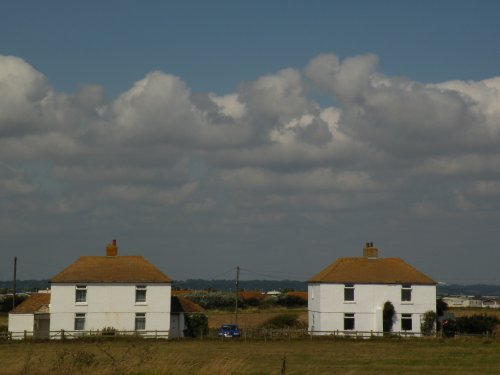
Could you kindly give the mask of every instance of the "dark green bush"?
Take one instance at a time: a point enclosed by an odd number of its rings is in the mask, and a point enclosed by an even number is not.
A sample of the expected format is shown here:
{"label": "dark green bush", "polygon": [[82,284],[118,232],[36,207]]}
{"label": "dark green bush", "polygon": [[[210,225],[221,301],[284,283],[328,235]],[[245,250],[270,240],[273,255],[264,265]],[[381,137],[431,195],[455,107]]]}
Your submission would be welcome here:
{"label": "dark green bush", "polygon": [[[235,305],[235,294],[229,292],[207,291],[196,291],[185,295],[186,298],[199,305],[206,309],[234,309]],[[242,308],[245,306],[245,301],[239,297],[238,302],[239,307]]]}
{"label": "dark green bush", "polygon": [[383,310],[383,332],[391,332],[394,321],[395,311],[395,309],[393,305],[390,301],[386,301],[384,305]]}
{"label": "dark green bush", "polygon": [[289,328],[304,328],[304,323],[300,321],[297,314],[286,313],[284,314],[280,314],[273,317],[268,320],[261,325],[262,328],[278,329]]}
{"label": "dark green bush", "polygon": [[206,336],[208,333],[208,317],[204,314],[194,313],[192,314],[186,314],[185,316],[186,324],[187,328],[185,332],[185,336],[190,337],[197,337]]}
{"label": "dark green bush", "polygon": [[298,307],[307,306],[307,301],[302,298],[298,296],[290,295],[281,295],[283,296],[279,296],[276,302],[276,304],[289,308],[294,307]]}
{"label": "dark green bush", "polygon": [[499,319],[495,316],[483,315],[474,315],[461,317],[456,318],[456,324],[457,332],[471,334],[478,334],[491,333],[495,326],[495,325],[500,323]]}
{"label": "dark green bush", "polygon": [[[12,295],[5,295],[0,302],[0,312],[10,312],[12,309],[12,299],[13,299]],[[22,302],[28,297],[25,295],[16,295],[16,299],[15,304],[17,306]]]}
{"label": "dark green bush", "polygon": [[421,330],[423,335],[429,336],[435,333],[436,313],[433,311],[427,311],[424,315],[423,322],[422,320],[421,326]]}

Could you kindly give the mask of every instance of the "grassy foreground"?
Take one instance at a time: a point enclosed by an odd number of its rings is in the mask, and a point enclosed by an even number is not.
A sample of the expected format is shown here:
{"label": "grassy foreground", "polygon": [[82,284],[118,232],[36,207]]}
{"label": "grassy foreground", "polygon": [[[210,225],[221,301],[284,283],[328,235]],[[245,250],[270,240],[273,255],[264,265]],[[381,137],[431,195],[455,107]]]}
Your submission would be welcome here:
{"label": "grassy foreground", "polygon": [[173,374],[330,374],[500,374],[500,340],[470,339],[376,339],[372,340],[328,339],[281,341],[206,340],[202,341],[158,341],[140,340],[136,341],[66,342],[30,342],[0,343],[0,374],[51,375],[92,374],[98,375],[117,374],[156,375]]}

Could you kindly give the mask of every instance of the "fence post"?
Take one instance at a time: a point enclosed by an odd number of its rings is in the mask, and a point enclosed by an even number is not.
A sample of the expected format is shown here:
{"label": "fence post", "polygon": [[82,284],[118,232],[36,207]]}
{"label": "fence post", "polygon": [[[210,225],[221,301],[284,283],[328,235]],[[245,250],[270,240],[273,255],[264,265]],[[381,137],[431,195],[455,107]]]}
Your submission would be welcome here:
{"label": "fence post", "polygon": [[27,338],[27,332],[25,329],[24,332],[23,337],[25,341]]}
{"label": "fence post", "polygon": [[61,329],[61,340],[64,340],[65,338],[65,333],[64,329]]}

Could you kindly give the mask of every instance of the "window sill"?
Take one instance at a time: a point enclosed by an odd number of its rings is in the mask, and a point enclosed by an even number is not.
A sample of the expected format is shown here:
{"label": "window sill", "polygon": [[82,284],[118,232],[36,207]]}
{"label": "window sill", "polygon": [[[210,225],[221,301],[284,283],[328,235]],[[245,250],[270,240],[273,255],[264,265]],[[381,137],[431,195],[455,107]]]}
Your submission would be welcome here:
{"label": "window sill", "polygon": [[146,302],[137,302],[136,301],[135,306],[146,306],[149,304]]}
{"label": "window sill", "polygon": [[76,301],[75,306],[88,306],[88,303],[86,302],[77,302]]}
{"label": "window sill", "polygon": [[415,304],[411,301],[403,301],[402,300],[401,305],[412,305]]}
{"label": "window sill", "polygon": [[347,304],[356,304],[356,301],[345,301],[342,303]]}

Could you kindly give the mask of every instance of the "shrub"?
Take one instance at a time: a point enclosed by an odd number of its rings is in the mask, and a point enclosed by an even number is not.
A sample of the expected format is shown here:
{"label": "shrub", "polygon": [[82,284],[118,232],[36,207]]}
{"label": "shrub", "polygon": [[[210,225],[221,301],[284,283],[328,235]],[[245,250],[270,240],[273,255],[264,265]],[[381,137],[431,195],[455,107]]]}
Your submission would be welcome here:
{"label": "shrub", "polygon": [[104,336],[115,336],[117,332],[115,328],[113,327],[106,327],[102,329],[101,334]]}
{"label": "shrub", "polygon": [[206,336],[208,333],[208,317],[204,314],[191,313],[193,314],[185,314],[186,325],[185,336],[192,337],[197,337]]}
{"label": "shrub", "polygon": [[433,311],[427,311],[424,315],[423,320],[421,323],[421,328],[422,334],[428,336],[432,335],[435,331],[436,313]]}
{"label": "shrub", "polygon": [[[227,292],[205,291],[194,291],[194,292],[186,294],[185,297],[206,309],[230,309],[234,308],[235,304],[235,294]],[[238,303],[239,307],[245,307],[244,299],[239,298]]]}
{"label": "shrub", "polygon": [[278,329],[289,328],[304,328],[304,323],[299,320],[297,314],[285,313],[287,314],[280,314],[273,317],[268,320],[261,325],[262,328]]}
{"label": "shrub", "polygon": [[281,295],[283,296],[279,296],[276,302],[278,305],[283,306],[288,308],[292,307],[296,307],[307,306],[307,301],[300,297],[295,295]]}
{"label": "shrub", "polygon": [[445,311],[449,310],[448,309],[448,306],[446,302],[444,302],[442,298],[438,298],[436,301],[436,308],[437,316],[443,316]]}
{"label": "shrub", "polygon": [[388,301],[384,303],[383,312],[383,332],[391,332],[394,321],[395,311],[393,304],[389,301]]}
{"label": "shrub", "polygon": [[473,315],[471,316],[458,317],[456,320],[456,325],[457,331],[461,333],[474,334],[479,334],[490,333],[494,330],[495,325],[500,323],[499,319],[495,316],[483,315]]}
{"label": "shrub", "polygon": [[[12,302],[13,298],[12,295],[8,295],[4,297],[2,301],[0,301],[0,312],[8,312],[12,310]],[[16,306],[23,302],[27,297],[26,295],[16,295],[15,304]]]}

